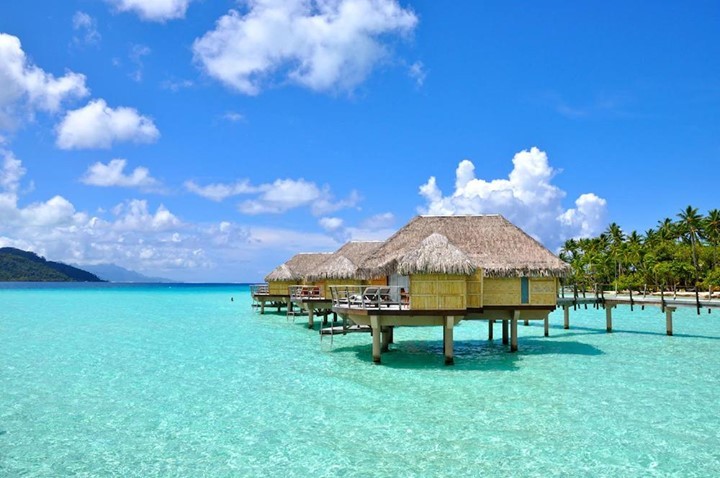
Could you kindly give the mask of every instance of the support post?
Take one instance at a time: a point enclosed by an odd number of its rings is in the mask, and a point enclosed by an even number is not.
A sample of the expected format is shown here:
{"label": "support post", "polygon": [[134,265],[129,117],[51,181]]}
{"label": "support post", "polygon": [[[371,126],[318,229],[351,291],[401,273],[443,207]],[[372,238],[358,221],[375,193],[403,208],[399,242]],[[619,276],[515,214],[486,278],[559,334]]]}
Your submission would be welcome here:
{"label": "support post", "polygon": [[502,341],[503,345],[507,345],[509,343],[508,336],[508,320],[502,320]]}
{"label": "support post", "polygon": [[308,308],[308,328],[313,330],[314,326],[314,309],[311,304]]}
{"label": "support post", "polygon": [[544,335],[545,337],[549,337],[549,315],[544,318]]}
{"label": "support post", "polygon": [[494,320],[489,320],[488,323],[488,340],[491,341],[493,340],[494,336]]}
{"label": "support post", "polygon": [[389,343],[392,344],[394,343],[394,326],[390,326],[388,327]]}
{"label": "support post", "polygon": [[515,353],[518,349],[518,323],[520,315],[520,311],[513,311],[513,317],[511,321],[511,338],[510,351]]}
{"label": "support post", "polygon": [[563,306],[564,316],[564,329],[566,329],[566,330],[570,328],[569,315],[570,317],[569,306]]}
{"label": "support post", "polygon": [[615,305],[608,305],[605,310],[606,312],[606,330],[608,333],[612,332],[612,310],[614,306]]}
{"label": "support post", "polygon": [[381,364],[381,329],[379,324],[379,320],[378,316],[372,316],[370,317],[372,332],[372,354],[373,362],[377,364]]}
{"label": "support post", "polygon": [[287,299],[287,304],[288,310],[289,312],[293,312],[294,304],[291,299]]}
{"label": "support post", "polygon": [[448,316],[444,318],[444,345],[445,365],[454,365],[453,337],[454,321],[454,316]]}
{"label": "support post", "polygon": [[390,328],[388,327],[383,327],[381,330],[382,334],[381,339],[381,352],[388,352],[389,348],[390,338]]}
{"label": "support post", "polygon": [[666,332],[668,336],[672,336],[673,334],[673,327],[672,318],[675,308],[671,307],[667,307],[665,308],[666,320]]}
{"label": "support post", "polygon": [[261,300],[260,305],[260,314],[263,315],[264,315],[265,307],[265,301],[263,300]]}
{"label": "support post", "polygon": [[526,319],[524,321],[524,326],[529,326],[529,321],[530,320]]}

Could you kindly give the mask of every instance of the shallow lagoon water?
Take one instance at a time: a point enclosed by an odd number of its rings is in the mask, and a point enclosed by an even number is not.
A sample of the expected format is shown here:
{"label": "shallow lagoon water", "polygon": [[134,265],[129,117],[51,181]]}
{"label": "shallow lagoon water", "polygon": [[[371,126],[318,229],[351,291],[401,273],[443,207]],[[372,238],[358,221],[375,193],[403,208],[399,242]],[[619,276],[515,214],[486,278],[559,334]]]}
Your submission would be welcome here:
{"label": "shallow lagoon water", "polygon": [[691,308],[675,312],[674,337],[664,335],[665,317],[657,308],[614,310],[614,334],[604,333],[604,311],[590,308],[571,311],[571,330],[562,330],[562,310],[551,315],[550,338],[543,337],[542,323],[520,327],[519,353],[511,354],[501,345],[499,324],[493,342],[487,342],[487,323],[463,321],[455,330],[455,366],[443,366],[441,328],[400,328],[381,366],[372,365],[370,337],[363,334],[335,337],[333,345],[306,328],[306,321],[287,322],[284,313],[260,315],[251,310],[247,286],[138,286],[2,286],[0,297],[0,476],[342,476],[346,477],[403,476],[720,476],[720,313],[696,315]]}

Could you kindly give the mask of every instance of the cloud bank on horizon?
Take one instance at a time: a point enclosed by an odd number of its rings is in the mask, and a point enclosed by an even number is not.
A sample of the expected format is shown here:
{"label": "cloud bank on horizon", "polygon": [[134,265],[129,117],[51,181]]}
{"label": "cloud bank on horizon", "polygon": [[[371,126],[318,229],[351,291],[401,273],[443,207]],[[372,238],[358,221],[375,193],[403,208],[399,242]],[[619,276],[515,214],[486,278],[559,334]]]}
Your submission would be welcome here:
{"label": "cloud bank on horizon", "polygon": [[567,194],[552,182],[558,172],[549,165],[547,154],[536,147],[518,152],[512,159],[513,167],[507,179],[495,179],[487,181],[476,177],[474,164],[468,160],[461,161],[456,170],[456,179],[454,193],[444,196],[433,175],[420,189],[420,195],[426,199],[426,205],[420,208],[421,213],[437,215],[479,214],[499,213],[553,250],[557,249],[566,238],[590,237],[602,231],[606,224],[607,208],[606,200],[592,193],[583,194],[576,199],[574,208],[564,209],[562,202]]}

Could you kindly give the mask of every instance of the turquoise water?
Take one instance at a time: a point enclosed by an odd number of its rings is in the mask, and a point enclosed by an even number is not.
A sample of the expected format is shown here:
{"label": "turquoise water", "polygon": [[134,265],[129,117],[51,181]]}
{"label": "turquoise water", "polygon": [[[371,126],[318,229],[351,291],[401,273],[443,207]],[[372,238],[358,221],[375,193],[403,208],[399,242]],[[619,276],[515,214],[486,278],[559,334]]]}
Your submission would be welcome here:
{"label": "turquoise water", "polygon": [[720,314],[696,316],[692,309],[675,312],[674,337],[664,336],[664,315],[657,309],[615,309],[613,334],[604,333],[604,312],[591,309],[571,313],[571,331],[562,330],[562,312],[552,314],[551,338],[544,338],[542,324],[520,327],[519,354],[508,354],[498,339],[489,344],[485,323],[463,322],[455,330],[456,366],[444,367],[440,328],[397,328],[394,341],[381,366],[372,365],[370,336],[357,334],[323,341],[300,320],[287,323],[284,313],[261,316],[252,311],[246,286],[108,286],[97,287],[0,288],[0,476],[258,476],[359,477],[382,476],[720,476]]}

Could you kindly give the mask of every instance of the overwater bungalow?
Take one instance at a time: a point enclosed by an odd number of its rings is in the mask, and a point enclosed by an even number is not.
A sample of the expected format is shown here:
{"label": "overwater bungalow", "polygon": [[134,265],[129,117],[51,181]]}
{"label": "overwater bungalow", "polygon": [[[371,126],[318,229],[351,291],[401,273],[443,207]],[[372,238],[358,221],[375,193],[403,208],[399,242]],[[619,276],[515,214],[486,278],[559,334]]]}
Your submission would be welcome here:
{"label": "overwater bungalow", "polygon": [[376,250],[381,246],[382,242],[378,241],[350,241],[328,256],[319,266],[309,269],[303,278],[305,285],[290,286],[291,301],[302,309],[306,310],[308,314],[308,328],[314,328],[314,316],[316,312],[323,313],[331,312],[332,303],[330,291],[330,287],[343,286],[359,286],[365,284],[385,284],[385,276],[381,278],[379,282],[370,280],[363,280],[358,277],[358,269],[360,264]]}
{"label": "overwater bungalow", "polygon": [[328,259],[331,253],[299,253],[286,262],[277,267],[265,277],[266,284],[254,286],[251,290],[253,300],[260,304],[260,311],[263,315],[266,303],[277,306],[279,311],[281,306],[292,307],[290,287],[308,284],[306,277],[309,272],[314,270],[321,264]]}
{"label": "overwater bungalow", "polygon": [[517,321],[522,320],[546,320],[556,305],[558,279],[568,274],[568,266],[544,246],[500,215],[477,215],[473,216],[417,216],[375,250],[358,268],[356,279],[387,277],[387,286],[332,286],[333,311],[356,324],[372,327],[373,359],[377,364],[393,339],[394,326],[441,326],[443,330],[445,363],[453,364],[453,327],[462,320],[488,320],[491,334],[494,321],[502,321],[503,343],[508,343],[508,328],[510,328],[511,351],[517,351]]}

